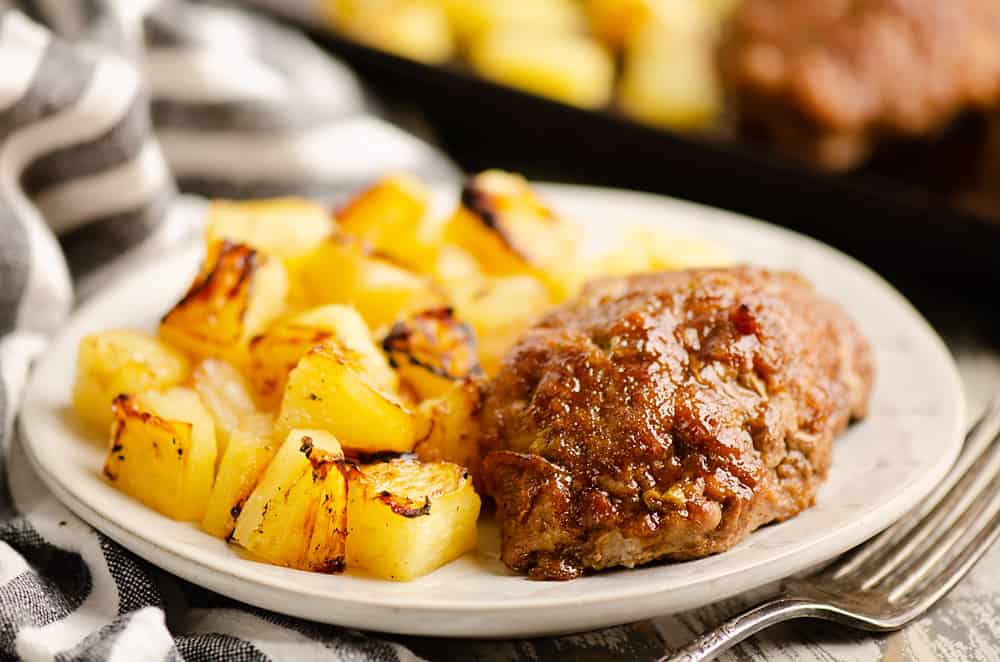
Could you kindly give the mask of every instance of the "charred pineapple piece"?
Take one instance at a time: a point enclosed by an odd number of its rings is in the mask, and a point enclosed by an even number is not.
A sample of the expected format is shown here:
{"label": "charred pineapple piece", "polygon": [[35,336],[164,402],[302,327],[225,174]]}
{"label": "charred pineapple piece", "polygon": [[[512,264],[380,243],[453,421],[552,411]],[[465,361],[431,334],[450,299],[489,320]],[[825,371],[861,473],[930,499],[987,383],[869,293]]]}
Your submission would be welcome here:
{"label": "charred pineapple piece", "polygon": [[330,573],[342,572],[344,565],[345,537],[347,533],[347,483],[342,450],[335,437],[326,432],[318,430],[293,430],[269,464],[256,487],[244,503],[232,534],[232,540],[254,556],[266,562],[298,569]]}
{"label": "charred pineapple piece", "polygon": [[273,417],[269,414],[255,414],[242,419],[228,434],[228,445],[220,456],[215,481],[201,521],[201,528],[209,534],[225,539],[231,535],[236,520],[244,504],[279,447],[273,439]]}
{"label": "charred pineapple piece", "polygon": [[212,487],[216,455],[216,446],[213,420],[194,391],[179,387],[161,392],[153,391],[135,395],[120,395],[114,400],[110,450],[103,469],[104,475],[120,490],[166,516],[182,521],[201,520]]}
{"label": "charred pineapple piece", "polygon": [[346,449],[360,453],[407,452],[412,449],[415,439],[415,419],[413,414],[395,395],[378,386],[378,380],[367,371],[356,352],[335,343],[313,347],[300,361],[288,377],[276,426],[276,434],[280,438],[294,428],[322,429],[333,433]]}
{"label": "charred pineapple piece", "polygon": [[73,407],[76,414],[96,431],[106,435],[112,421],[112,401],[120,394],[162,389],[178,385],[188,378],[190,371],[189,361],[182,353],[145,333],[128,330],[112,330],[86,336],[81,340],[77,360],[77,375],[73,393]]}
{"label": "charred pineapple piece", "polygon": [[409,175],[401,174],[386,177],[353,199],[336,213],[337,220],[344,233],[351,235],[372,246],[378,254],[384,255],[409,268],[421,272],[427,272],[432,268],[436,259],[441,230],[440,225],[427,220],[430,194],[421,181]]}
{"label": "charred pineapple piece", "polygon": [[466,324],[457,320],[451,308],[439,308],[421,312],[395,324],[383,340],[382,346],[402,381],[414,389],[421,399],[437,397],[451,388],[456,381],[482,374],[477,355],[476,341],[471,328]]}
{"label": "charred pineapple piece", "polygon": [[161,338],[193,356],[200,358],[222,358],[239,367],[245,364],[248,341],[283,311],[287,289],[287,276],[281,262],[244,245],[223,241],[209,247],[204,266],[186,295],[162,320],[159,332]]}
{"label": "charred pineapple piece", "polygon": [[225,240],[238,244],[243,244],[284,261],[291,280],[294,280],[302,260],[334,231],[334,223],[329,212],[321,205],[314,201],[298,198],[277,198],[273,199],[243,201],[218,200],[210,202],[205,233],[206,246]]}
{"label": "charred pineapple piece", "polygon": [[499,276],[520,274],[533,275],[547,285],[555,301],[563,301],[577,291],[582,283],[582,275],[576,267],[578,247],[572,224],[556,216],[537,196],[522,176],[491,169],[473,177],[463,186],[461,206],[446,227],[446,239],[471,253],[479,262],[486,273]]}
{"label": "charred pineapple piece", "polygon": [[280,402],[289,374],[308,351],[317,345],[336,344],[353,353],[362,369],[376,387],[393,394],[398,386],[398,378],[375,343],[365,321],[355,309],[335,303],[310,310],[280,322],[252,340],[250,344],[248,371],[257,398],[265,409],[276,408]]}
{"label": "charred pineapple piece", "polygon": [[413,311],[443,305],[444,295],[431,279],[413,272],[386,259],[375,255],[356,239],[342,234],[327,241],[309,258],[303,273],[305,291],[313,305],[335,303],[354,306],[373,330],[383,327]]}
{"label": "charred pineapple piece", "polygon": [[476,523],[480,508],[480,501],[467,471],[456,465],[442,462],[424,463],[412,460],[399,459],[386,462],[358,466],[350,475],[346,555],[348,567],[362,569],[380,578],[401,581],[412,580],[429,572],[473,549],[478,541]]}
{"label": "charred pineapple piece", "polygon": [[480,427],[480,416],[483,398],[483,384],[481,380],[465,379],[454,383],[449,390],[438,397],[426,400],[419,405],[417,412],[419,422],[418,437],[414,452],[420,460],[429,462],[446,461],[468,468],[475,479],[479,480],[481,461],[479,441]]}

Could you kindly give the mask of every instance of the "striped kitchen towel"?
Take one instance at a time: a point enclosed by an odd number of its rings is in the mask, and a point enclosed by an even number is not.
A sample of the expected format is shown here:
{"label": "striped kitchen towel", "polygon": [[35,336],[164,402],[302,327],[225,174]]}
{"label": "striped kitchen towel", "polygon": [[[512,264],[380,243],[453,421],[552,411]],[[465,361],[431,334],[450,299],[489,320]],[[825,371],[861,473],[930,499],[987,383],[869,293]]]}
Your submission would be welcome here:
{"label": "striped kitchen towel", "polygon": [[166,575],[131,555],[72,515],[45,490],[28,465],[14,430],[19,396],[30,365],[79,298],[135,260],[155,254],[198,231],[197,214],[179,213],[178,192],[231,197],[305,193],[334,199],[388,170],[408,170],[433,181],[455,178],[455,168],[431,147],[375,117],[354,76],[296,34],[238,9],[170,0],[0,0],[0,438],[3,442],[0,479],[0,659],[53,660],[265,660],[415,660],[405,647],[354,632],[302,622],[241,605]]}

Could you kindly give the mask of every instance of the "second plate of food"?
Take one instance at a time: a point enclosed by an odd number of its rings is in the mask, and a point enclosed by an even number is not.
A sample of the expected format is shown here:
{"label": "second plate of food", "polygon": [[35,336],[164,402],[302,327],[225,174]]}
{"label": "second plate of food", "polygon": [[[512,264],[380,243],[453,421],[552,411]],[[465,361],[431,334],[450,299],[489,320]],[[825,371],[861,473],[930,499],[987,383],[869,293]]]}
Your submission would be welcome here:
{"label": "second plate of food", "polygon": [[138,555],[183,578],[239,600],[282,613],[350,627],[410,634],[475,637],[529,636],[587,630],[693,608],[761,586],[830,559],[875,534],[918,503],[944,475],[960,449],[964,410],[959,378],[946,348],[919,314],[880,277],[845,255],[807,238],[758,221],[662,197],[594,188],[542,185],[539,193],[558,213],[582,223],[582,231],[595,246],[621,243],[638,226],[665,228],[678,237],[712,242],[726,249],[736,261],[799,272],[811,281],[820,293],[840,304],[871,344],[876,377],[867,417],[841,434],[834,443],[832,468],[812,507],[789,520],[757,530],[726,552],[695,560],[608,571],[561,582],[533,581],[512,572],[501,562],[499,536],[488,512],[480,517],[479,548],[410,583],[387,581],[351,571],[334,575],[300,571],[257,562],[192,524],[170,520],[113,488],[101,474],[108,451],[105,440],[87,434],[70,411],[79,339],[98,330],[127,327],[151,330],[186,291],[204,250],[195,244],[139,268],[82,307],[41,360],[28,386],[21,421],[27,453],[46,484],[79,516]]}

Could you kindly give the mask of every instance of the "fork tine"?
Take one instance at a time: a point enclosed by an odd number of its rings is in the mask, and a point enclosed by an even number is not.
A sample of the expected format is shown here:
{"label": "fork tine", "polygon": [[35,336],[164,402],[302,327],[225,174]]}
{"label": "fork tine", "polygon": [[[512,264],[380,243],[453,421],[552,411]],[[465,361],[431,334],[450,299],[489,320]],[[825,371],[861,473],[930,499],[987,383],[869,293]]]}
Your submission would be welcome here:
{"label": "fork tine", "polygon": [[931,513],[893,547],[887,549],[885,553],[859,568],[859,572],[867,576],[863,577],[862,588],[869,588],[875,585],[896,568],[935,541],[935,537],[950,526],[983,495],[984,489],[1000,471],[1000,444],[994,443],[981,463],[976,463],[959,481]]}
{"label": "fork tine", "polygon": [[[878,536],[860,547],[851,555],[827,569],[824,574],[841,580],[849,575],[859,576],[865,588],[872,586],[912,554],[935,531],[947,526],[966,509],[985,483],[1000,469],[1000,444],[996,444],[1000,430],[1000,398],[992,401],[984,415],[969,434],[960,456],[946,477],[924,501],[908,515]],[[902,540],[907,534],[911,534],[906,540]]]}
{"label": "fork tine", "polygon": [[918,617],[925,612],[960,582],[978,561],[1000,537],[1000,512],[996,512],[990,521],[980,528],[977,534],[942,567],[940,571],[914,594],[910,596],[904,613],[901,618],[908,621]]}
{"label": "fork tine", "polygon": [[920,555],[909,559],[885,577],[883,584],[889,591],[889,602],[895,602],[910,592],[935,570],[941,566],[942,560],[950,556],[954,556],[956,547],[960,541],[971,533],[981,530],[1000,510],[1000,475],[992,480],[980,499],[958,517],[948,530]]}

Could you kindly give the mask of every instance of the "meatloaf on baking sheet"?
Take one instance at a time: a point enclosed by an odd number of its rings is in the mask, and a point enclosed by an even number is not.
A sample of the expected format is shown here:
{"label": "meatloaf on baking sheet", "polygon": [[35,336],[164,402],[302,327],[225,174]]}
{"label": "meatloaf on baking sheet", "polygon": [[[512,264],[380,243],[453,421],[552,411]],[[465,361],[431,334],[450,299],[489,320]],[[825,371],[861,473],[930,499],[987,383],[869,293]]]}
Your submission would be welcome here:
{"label": "meatloaf on baking sheet", "polygon": [[1000,101],[1000,2],[985,0],[745,0],[738,5],[722,47],[720,61],[724,82],[743,122],[760,131],[787,151],[837,169],[856,165],[868,155],[881,135],[924,135],[937,129],[967,108],[994,108]]}

